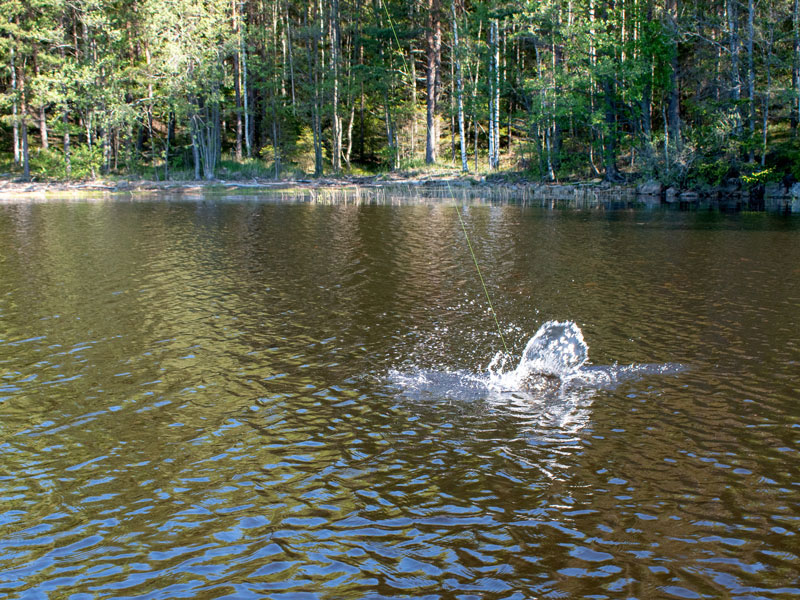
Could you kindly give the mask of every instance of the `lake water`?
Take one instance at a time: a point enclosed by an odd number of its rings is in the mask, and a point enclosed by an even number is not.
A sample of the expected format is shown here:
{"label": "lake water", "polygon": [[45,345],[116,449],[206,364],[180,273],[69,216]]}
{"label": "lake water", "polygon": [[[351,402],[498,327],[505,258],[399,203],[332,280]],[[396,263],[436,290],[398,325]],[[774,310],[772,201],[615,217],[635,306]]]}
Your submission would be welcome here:
{"label": "lake water", "polygon": [[[487,204],[322,205],[210,200],[77,202],[0,206],[0,596],[14,598],[349,598],[527,599],[532,598],[800,598],[800,218],[775,215],[663,210],[558,210]],[[577,324],[588,348],[585,382],[515,388],[505,380],[535,332],[549,319]],[[507,357],[467,245],[457,212],[461,212],[508,348]]]}

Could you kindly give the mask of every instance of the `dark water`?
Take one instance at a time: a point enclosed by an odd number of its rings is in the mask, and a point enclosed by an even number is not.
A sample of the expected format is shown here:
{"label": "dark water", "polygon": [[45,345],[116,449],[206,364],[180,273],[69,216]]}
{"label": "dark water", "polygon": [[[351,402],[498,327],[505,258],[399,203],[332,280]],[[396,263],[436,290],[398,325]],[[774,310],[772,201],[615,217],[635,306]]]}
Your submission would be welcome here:
{"label": "dark water", "polygon": [[[555,211],[507,206],[470,206],[462,211],[510,350],[518,356],[539,326],[548,319],[573,320],[582,328],[592,366],[678,364],[674,372],[643,371],[611,385],[585,388],[576,396],[476,392],[469,377],[481,379],[501,343],[452,206],[331,206],[216,202],[148,203],[107,202],[0,206],[0,598],[506,598],[784,598],[800,596],[800,227],[797,217],[699,212]],[[396,374],[440,376],[440,383],[416,390],[403,384]]]}

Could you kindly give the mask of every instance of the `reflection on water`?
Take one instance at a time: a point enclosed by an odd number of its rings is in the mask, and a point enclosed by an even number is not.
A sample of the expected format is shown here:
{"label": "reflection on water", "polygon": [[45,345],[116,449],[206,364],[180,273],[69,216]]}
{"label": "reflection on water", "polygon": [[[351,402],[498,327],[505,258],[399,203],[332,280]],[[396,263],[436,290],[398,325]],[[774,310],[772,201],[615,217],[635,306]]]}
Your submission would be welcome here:
{"label": "reflection on water", "polygon": [[575,323],[592,361],[568,360],[569,377],[506,385],[521,363],[502,356],[486,371],[501,346],[454,209],[443,205],[327,206],[202,202],[6,205],[0,213],[0,595],[15,597],[116,598],[531,598],[782,598],[800,595],[797,396],[800,391],[800,222],[764,214],[548,211],[510,206],[470,206],[463,214],[513,356],[522,358],[532,333],[549,320]]}

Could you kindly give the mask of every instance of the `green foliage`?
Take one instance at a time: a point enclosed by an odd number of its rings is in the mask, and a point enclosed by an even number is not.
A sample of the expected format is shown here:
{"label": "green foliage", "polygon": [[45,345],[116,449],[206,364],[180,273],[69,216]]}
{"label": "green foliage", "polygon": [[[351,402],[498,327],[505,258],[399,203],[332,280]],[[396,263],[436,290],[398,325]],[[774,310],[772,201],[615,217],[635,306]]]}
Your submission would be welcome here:
{"label": "green foliage", "polygon": [[313,133],[310,127],[303,127],[291,146],[288,151],[288,158],[291,163],[301,171],[304,175],[313,174],[314,170],[314,156]]}
{"label": "green foliage", "polygon": [[[10,148],[11,127],[21,127],[21,106],[26,106],[32,173],[39,177],[65,177],[62,135],[71,133],[72,177],[100,175],[115,169],[130,175],[161,177],[168,145],[171,176],[194,171],[193,147],[206,167],[224,155],[219,174],[234,178],[274,176],[276,154],[281,172],[314,173],[316,149],[323,148],[323,170],[329,170],[333,151],[333,93],[337,93],[339,118],[352,159],[364,158],[359,168],[418,168],[425,130],[427,39],[434,14],[407,0],[388,0],[380,5],[338,2],[340,14],[334,14],[334,4],[268,0],[256,3],[222,0],[71,0],[0,0],[0,119],[3,149]],[[731,27],[724,3],[695,2],[676,13],[674,5],[641,1],[527,0],[521,3],[488,2],[456,3],[465,119],[471,135],[478,124],[480,164],[485,164],[492,50],[488,41],[489,20],[497,20],[501,31],[500,119],[504,129],[513,115],[516,155],[508,154],[501,139],[502,161],[541,177],[584,177],[615,164],[671,185],[715,185],[741,173],[757,184],[768,176],[747,168],[748,161],[763,159],[775,178],[791,171],[800,179],[800,151],[788,126],[800,92],[792,71],[797,62],[790,4],[768,0],[755,4],[753,99],[748,93],[747,16],[742,9]],[[437,115],[444,123],[455,112],[450,7],[443,1],[439,15],[442,49]],[[243,120],[246,100],[253,158],[238,164],[227,159],[235,145],[237,122]],[[42,114],[50,135],[51,150],[42,150],[38,120]],[[677,90],[679,124],[667,123]],[[767,150],[760,129],[766,115]],[[733,69],[734,48],[740,61]]]}
{"label": "green foliage", "polygon": [[754,187],[758,185],[762,185],[769,182],[773,182],[778,180],[778,175],[773,167],[762,168],[758,167],[742,173],[741,178],[744,183],[747,187]]}
{"label": "green foliage", "polygon": [[[95,178],[101,173],[102,163],[102,150],[98,147],[90,148],[84,145],[73,148],[70,156],[71,168],[71,174],[67,178],[65,157],[62,151],[55,149],[38,149],[30,154],[30,162],[31,178],[43,181],[73,179],[82,180]],[[0,160],[0,169],[17,175],[21,174],[20,168],[12,163],[13,154],[8,153],[8,161]]]}
{"label": "green foliage", "polygon": [[244,159],[239,163],[230,156],[219,162],[218,176],[223,179],[238,180],[261,178],[271,178],[275,176],[274,166],[259,158]]}
{"label": "green foliage", "polygon": [[730,169],[730,163],[723,158],[719,158],[709,157],[698,164],[696,168],[695,179],[698,183],[703,183],[715,186],[720,185],[724,180]]}

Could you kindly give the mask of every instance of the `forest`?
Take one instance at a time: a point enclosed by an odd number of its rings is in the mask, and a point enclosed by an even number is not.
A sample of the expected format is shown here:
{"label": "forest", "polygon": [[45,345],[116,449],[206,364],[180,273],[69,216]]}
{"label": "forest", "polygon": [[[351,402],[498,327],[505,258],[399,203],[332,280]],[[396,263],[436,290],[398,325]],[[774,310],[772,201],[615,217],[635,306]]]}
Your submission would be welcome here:
{"label": "forest", "polygon": [[349,175],[386,171],[445,168],[466,173],[517,172],[542,181],[647,177],[672,185],[718,185],[733,177],[754,182],[800,174],[798,122],[800,103],[800,0],[524,0],[520,2],[465,0],[57,0],[0,0],[0,169],[20,178],[74,179],[120,175],[156,179]]}

